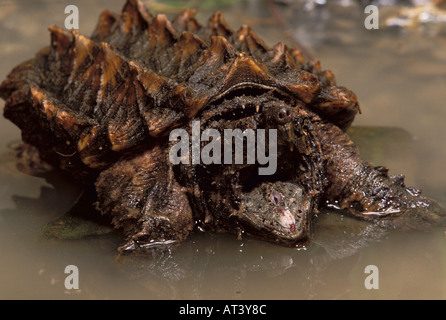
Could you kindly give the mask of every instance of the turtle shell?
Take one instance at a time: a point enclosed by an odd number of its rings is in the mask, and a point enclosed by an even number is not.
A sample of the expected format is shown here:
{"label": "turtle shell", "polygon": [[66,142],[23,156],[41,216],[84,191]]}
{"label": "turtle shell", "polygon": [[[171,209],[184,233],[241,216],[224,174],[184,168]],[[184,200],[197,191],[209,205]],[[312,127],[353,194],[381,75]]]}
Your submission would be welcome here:
{"label": "turtle shell", "polygon": [[323,71],[317,61],[305,62],[300,52],[281,43],[269,48],[246,24],[234,32],[226,23],[221,12],[215,12],[204,27],[195,18],[195,9],[184,10],[172,22],[163,14],[152,16],[139,0],[127,0],[119,15],[104,10],[91,38],[50,25],[51,45],[43,49],[32,59],[14,68],[0,87],[0,96],[6,100],[4,115],[21,128],[24,141],[38,147],[43,158],[64,169],[82,174],[104,169],[123,155],[149,144],[159,143],[173,128],[183,126],[216,101],[229,95],[250,93],[267,90],[278,95],[298,100],[325,119],[346,130],[359,109],[355,94],[337,84],[331,71]]}

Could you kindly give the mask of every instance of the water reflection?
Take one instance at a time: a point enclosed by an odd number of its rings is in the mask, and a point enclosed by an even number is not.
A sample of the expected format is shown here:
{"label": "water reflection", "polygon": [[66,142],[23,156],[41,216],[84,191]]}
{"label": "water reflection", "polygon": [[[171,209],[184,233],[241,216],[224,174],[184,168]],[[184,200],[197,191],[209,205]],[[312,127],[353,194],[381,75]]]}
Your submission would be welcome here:
{"label": "water reflection", "polygon": [[[22,292],[18,297],[105,299],[103,298],[156,299],[286,299],[352,298],[388,297],[391,293],[418,297],[418,290],[394,292],[388,288],[377,293],[364,289],[364,268],[369,264],[378,265],[385,279],[381,283],[404,287],[407,279],[416,279],[417,283],[422,282],[424,287],[421,297],[443,297],[444,282],[436,280],[444,275],[445,247],[444,229],[437,228],[428,232],[406,232],[384,229],[376,225],[353,218],[342,212],[330,210],[321,211],[314,221],[314,237],[304,249],[286,248],[248,237],[238,240],[235,235],[206,233],[197,231],[181,246],[169,251],[155,251],[147,255],[117,255],[116,249],[122,240],[120,232],[103,232],[103,225],[97,221],[93,207],[76,205],[74,214],[83,218],[73,224],[60,224],[64,236],[54,237],[54,233],[42,233],[49,226],[54,226],[54,221],[63,221],[65,214],[77,200],[81,189],[62,176],[54,173],[45,179],[51,183],[40,187],[40,194],[36,197],[13,195],[14,207],[0,210],[2,221],[2,246],[6,245],[10,263],[14,266],[26,264],[34,268],[35,277],[30,277],[29,270],[21,273],[24,277],[9,286],[27,288],[27,282],[42,289],[37,292]],[[64,289],[63,284],[66,275],[62,272],[67,264],[77,264],[81,273],[81,289],[76,292]],[[10,149],[10,155],[1,158],[15,161]],[[67,231],[78,232],[78,240]]]}
{"label": "water reflection", "polygon": [[[187,297],[195,299],[220,298],[235,299],[239,298],[278,299],[313,298],[325,295],[323,288],[318,288],[318,282],[324,283],[328,288],[333,286],[327,283],[326,270],[337,269],[337,264],[342,264],[343,273],[348,275],[358,258],[357,253],[363,244],[350,242],[349,236],[333,239],[338,243],[331,243],[328,250],[322,246],[326,244],[322,238],[318,245],[315,241],[304,250],[285,248],[248,238],[239,241],[230,235],[194,234],[191,239],[180,247],[170,252],[159,253],[149,257],[133,256],[121,256],[118,260],[118,268],[131,279],[141,283],[157,298],[183,298]],[[345,291],[346,280],[339,274],[330,281],[342,283],[339,296]],[[351,244],[350,250],[346,251],[344,246]]]}
{"label": "water reflection", "polygon": [[[70,297],[81,298],[123,298],[158,298],[162,299],[183,298],[203,299],[210,298],[278,298],[282,299],[305,298],[317,298],[325,293],[319,291],[318,282],[324,283],[322,288],[334,286],[326,283],[326,270],[336,270],[341,263],[344,276],[348,275],[358,259],[358,252],[370,243],[383,239],[387,232],[379,227],[329,211],[321,212],[315,223],[315,237],[306,248],[298,250],[279,246],[247,237],[237,240],[235,235],[206,233],[197,231],[182,246],[166,251],[157,251],[144,255],[117,255],[116,249],[122,238],[119,232],[102,232],[96,218],[86,219],[83,224],[97,224],[97,228],[86,228],[80,229],[69,224],[61,225],[65,232],[65,239],[41,232],[61,219],[71,204],[75,202],[80,189],[61,176],[54,175],[48,179],[57,187],[42,186],[39,198],[14,196],[15,209],[5,209],[0,212],[4,224],[17,229],[35,223],[40,226],[33,229],[21,240],[38,250],[39,259],[38,274],[48,277],[53,288],[43,295],[53,294],[56,288],[62,289],[64,264],[75,263],[79,268],[82,275],[81,288],[77,294],[63,289],[55,296],[71,293]],[[129,280],[124,286],[136,286],[131,293],[115,286],[125,279]],[[345,279],[339,274],[329,281],[344,283],[340,296],[346,292]],[[280,290],[281,284],[289,288],[290,280],[293,285],[292,289]],[[79,232],[77,241],[68,231]],[[104,289],[109,286],[113,288],[112,293]],[[76,212],[85,218],[86,212]],[[267,288],[271,288],[274,296],[270,292]],[[27,261],[23,256],[20,261]]]}

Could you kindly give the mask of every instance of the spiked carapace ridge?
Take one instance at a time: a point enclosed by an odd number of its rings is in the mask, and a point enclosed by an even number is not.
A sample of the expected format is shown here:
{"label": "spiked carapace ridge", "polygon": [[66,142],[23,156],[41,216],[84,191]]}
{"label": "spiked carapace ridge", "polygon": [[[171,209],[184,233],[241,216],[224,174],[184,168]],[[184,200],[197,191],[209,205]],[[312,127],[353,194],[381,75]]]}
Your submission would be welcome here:
{"label": "spiked carapace ridge", "polygon": [[[332,73],[321,70],[317,61],[305,63],[299,51],[292,50],[281,42],[270,48],[245,24],[236,33],[228,26],[220,12],[215,12],[205,28],[194,18],[195,10],[185,10],[171,22],[162,13],[152,17],[140,1],[128,0],[119,15],[104,11],[92,36],[88,38],[75,31],[67,31],[54,26],[49,27],[51,34],[51,45],[38,53],[34,59],[18,66],[1,86],[0,94],[6,101],[5,116],[23,128],[25,141],[43,148],[54,149],[54,154],[62,167],[75,167],[74,163],[83,163],[87,168],[98,169],[104,168],[121,153],[133,148],[145,140],[167,134],[171,128],[182,125],[214,101],[236,90],[258,88],[272,90],[278,94],[302,101],[312,107],[314,111],[343,128],[350,124],[358,110],[355,94],[342,87],[337,87]],[[67,145],[56,148],[52,141],[42,141],[37,133],[49,130],[56,139],[65,139]],[[42,125],[28,123],[23,119],[22,114],[31,114]]]}

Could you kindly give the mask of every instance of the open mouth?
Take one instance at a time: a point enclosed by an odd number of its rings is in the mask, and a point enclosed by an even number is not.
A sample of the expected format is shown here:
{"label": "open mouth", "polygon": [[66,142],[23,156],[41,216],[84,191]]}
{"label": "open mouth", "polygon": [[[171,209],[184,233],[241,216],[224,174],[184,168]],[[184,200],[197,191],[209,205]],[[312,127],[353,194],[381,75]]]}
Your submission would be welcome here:
{"label": "open mouth", "polygon": [[241,216],[241,223],[245,229],[244,231],[253,235],[261,235],[263,239],[267,235],[272,241],[292,246],[306,241],[309,237],[310,220],[312,207],[311,197],[305,194],[303,189],[298,184],[288,181],[265,181],[255,186],[249,191],[244,194],[242,201],[244,210]]}

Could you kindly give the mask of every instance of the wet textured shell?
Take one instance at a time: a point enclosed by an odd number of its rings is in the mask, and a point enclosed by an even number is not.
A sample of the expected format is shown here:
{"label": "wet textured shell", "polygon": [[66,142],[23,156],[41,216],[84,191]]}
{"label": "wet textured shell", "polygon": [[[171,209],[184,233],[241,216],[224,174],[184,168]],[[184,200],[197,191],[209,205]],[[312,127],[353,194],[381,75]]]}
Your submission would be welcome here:
{"label": "wet textured shell", "polygon": [[53,157],[51,161],[64,168],[102,169],[114,161],[121,155],[165,136],[172,128],[186,125],[198,112],[213,102],[236,90],[249,92],[255,89],[275,90],[280,94],[305,103],[314,111],[343,128],[350,124],[358,109],[355,95],[343,87],[337,87],[332,73],[321,70],[317,62],[304,63],[301,53],[280,43],[270,48],[245,24],[236,32],[231,30],[218,11],[211,17],[205,28],[194,18],[195,10],[185,10],[171,22],[162,14],[152,17],[140,1],[128,0],[119,16],[106,11],[101,14],[98,24],[91,38],[53,26],[49,27],[51,34],[51,45],[38,53],[35,58],[16,67],[0,87],[0,95],[6,100],[5,115],[22,129],[24,141],[33,144]]}

